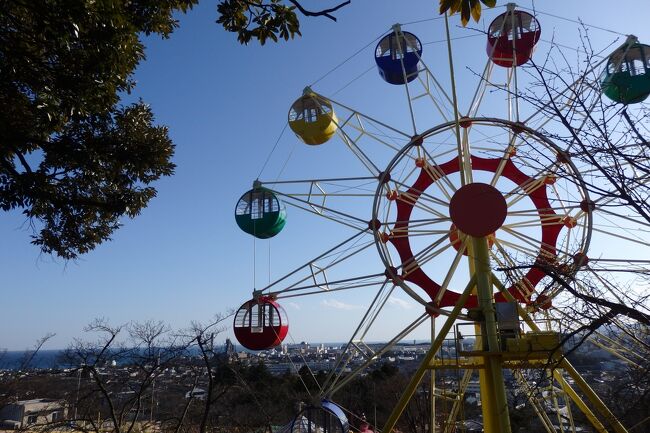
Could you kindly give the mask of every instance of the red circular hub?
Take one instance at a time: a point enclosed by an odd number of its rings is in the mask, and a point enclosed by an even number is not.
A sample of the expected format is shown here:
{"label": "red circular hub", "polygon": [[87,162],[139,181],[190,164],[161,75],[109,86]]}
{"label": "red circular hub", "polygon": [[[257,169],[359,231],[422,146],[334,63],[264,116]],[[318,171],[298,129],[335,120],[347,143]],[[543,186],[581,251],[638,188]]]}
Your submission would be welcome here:
{"label": "red circular hub", "polygon": [[482,183],[471,183],[459,188],[452,197],[450,202],[449,209],[451,219],[454,224],[461,232],[474,237],[484,237],[494,232],[501,227],[507,216],[507,204],[502,194],[494,187],[488,184]]}

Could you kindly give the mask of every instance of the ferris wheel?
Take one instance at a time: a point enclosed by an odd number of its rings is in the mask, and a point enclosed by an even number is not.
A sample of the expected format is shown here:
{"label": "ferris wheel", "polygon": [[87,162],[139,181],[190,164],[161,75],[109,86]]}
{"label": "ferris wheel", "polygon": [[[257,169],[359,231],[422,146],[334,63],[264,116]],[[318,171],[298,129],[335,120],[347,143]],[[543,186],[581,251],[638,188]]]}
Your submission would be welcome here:
{"label": "ferris wheel", "polygon": [[[478,370],[485,432],[510,432],[503,371],[510,369],[520,386],[531,388],[521,370],[536,368],[549,370],[554,398],[572,401],[598,431],[627,431],[562,354],[562,336],[571,330],[570,314],[561,306],[590,289],[583,281],[606,279],[600,271],[647,264],[647,260],[611,255],[610,251],[623,251],[642,258],[649,257],[648,222],[632,214],[633,209],[614,194],[580,153],[580,136],[594,106],[604,101],[612,107],[642,102],[650,93],[650,48],[630,36],[608,56],[593,62],[573,80],[546,92],[547,99],[534,100],[520,84],[544,69],[530,63],[543,32],[536,16],[511,4],[486,29],[486,63],[477,77],[468,104],[459,103],[451,50],[448,67],[429,68],[421,39],[398,24],[378,40],[374,53],[376,68],[385,85],[404,89],[406,126],[382,119],[307,87],[288,112],[288,126],[307,146],[341,144],[361,169],[352,175],[332,177],[327,170],[310,179],[255,180],[253,188],[242,195],[235,209],[235,220],[242,230],[260,240],[280,236],[295,211],[313,215],[329,225],[319,235],[332,241],[331,245],[253,293],[235,314],[233,328],[238,341],[249,350],[264,350],[280,345],[289,333],[289,319],[282,305],[284,299],[300,296],[325,296],[344,291],[365,291],[369,302],[315,400],[291,423],[291,431],[347,432],[350,427],[345,410],[335,404],[337,392],[418,327],[432,324],[431,347],[382,430],[391,432],[426,372],[456,368],[466,371],[455,393],[462,395],[474,371]],[[392,295],[401,290],[422,306],[421,312],[379,348],[365,342]],[[456,431],[459,398],[439,422],[433,413],[431,423],[446,432]],[[455,341],[455,356],[445,358],[440,349],[450,338]],[[544,426],[554,429],[554,420],[540,413]],[[431,396],[444,398],[431,379]],[[458,342],[469,335],[474,338],[471,348]],[[490,99],[499,101],[500,111],[488,103]],[[342,227],[337,239],[333,226]],[[572,421],[565,431],[576,431]],[[352,362],[361,353],[364,362]]]}

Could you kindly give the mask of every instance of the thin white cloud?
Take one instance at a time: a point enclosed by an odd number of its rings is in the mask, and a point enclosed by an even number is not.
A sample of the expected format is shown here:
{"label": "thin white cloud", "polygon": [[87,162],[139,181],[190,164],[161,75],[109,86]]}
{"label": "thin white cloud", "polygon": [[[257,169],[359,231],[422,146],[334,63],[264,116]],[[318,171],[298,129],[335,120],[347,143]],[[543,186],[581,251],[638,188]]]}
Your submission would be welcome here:
{"label": "thin white cloud", "polygon": [[409,309],[413,308],[413,304],[403,299],[395,297],[396,296],[392,296],[388,299],[388,303],[393,306],[403,309]]}
{"label": "thin white cloud", "polygon": [[296,310],[300,310],[300,305],[294,302],[289,302],[284,304],[285,305],[288,307],[292,307],[291,308]]}
{"label": "thin white cloud", "polygon": [[343,310],[354,310],[363,308],[362,306],[349,304],[333,299],[329,299],[321,302],[321,305],[331,308]]}

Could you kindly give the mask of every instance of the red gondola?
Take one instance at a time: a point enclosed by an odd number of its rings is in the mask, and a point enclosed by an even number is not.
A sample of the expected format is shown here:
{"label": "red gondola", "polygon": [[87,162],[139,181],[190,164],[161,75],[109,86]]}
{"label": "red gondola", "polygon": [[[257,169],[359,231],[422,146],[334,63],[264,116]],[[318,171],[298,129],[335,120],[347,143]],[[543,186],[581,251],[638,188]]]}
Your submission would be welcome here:
{"label": "red gondola", "polygon": [[519,66],[527,62],[531,57],[536,44],[540,38],[541,32],[541,27],[535,17],[525,12],[513,10],[509,10],[495,18],[489,26],[487,42],[487,54],[494,63],[500,66],[507,67]]}
{"label": "red gondola", "polygon": [[283,308],[274,300],[266,296],[262,296],[257,299],[250,300],[242,305],[235,315],[233,327],[235,336],[241,345],[250,350],[263,350],[272,348],[280,344],[284,339],[288,332],[288,322],[286,314]]}

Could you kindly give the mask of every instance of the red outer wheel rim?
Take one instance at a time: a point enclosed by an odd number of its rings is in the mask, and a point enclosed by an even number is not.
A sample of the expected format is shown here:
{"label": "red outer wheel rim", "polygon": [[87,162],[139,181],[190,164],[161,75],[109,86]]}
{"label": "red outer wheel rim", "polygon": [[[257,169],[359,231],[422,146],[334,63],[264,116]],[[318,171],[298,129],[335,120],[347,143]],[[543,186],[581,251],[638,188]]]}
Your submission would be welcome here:
{"label": "red outer wheel rim", "polygon": [[[408,231],[410,217],[416,203],[422,193],[437,180],[432,173],[441,172],[447,175],[459,172],[459,162],[457,157],[445,163],[435,166],[436,170],[422,169],[417,179],[405,194],[410,200],[396,199],[397,213],[394,230]],[[541,225],[542,232],[539,251],[535,263],[547,263],[557,258],[557,240],[563,226],[558,216],[558,223]],[[519,301],[529,303],[535,287],[546,274],[538,267],[532,266],[520,281],[508,288],[509,293]],[[557,215],[550,205],[547,194],[546,185],[541,186],[526,194],[533,203],[541,220],[552,221]],[[400,278],[421,287],[434,300],[441,289],[440,284],[431,279],[419,266]],[[520,171],[509,158],[503,168],[501,175],[523,188],[524,185],[532,183],[534,179]],[[404,237],[391,237],[389,241],[395,248],[403,264],[415,262],[408,235]],[[485,171],[495,173],[502,159],[498,158],[484,158],[471,156],[472,170]],[[436,307],[454,306],[462,294],[453,291],[448,288],[443,295]],[[471,295],[464,306],[468,308],[476,307],[478,303],[476,295]],[[498,292],[495,296],[495,302],[506,302],[505,296]],[[526,296],[519,287],[523,285],[529,289],[530,295]]]}

